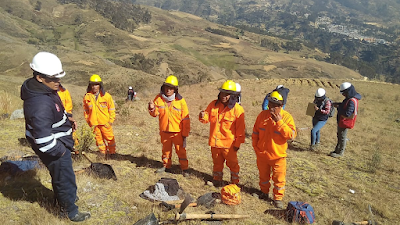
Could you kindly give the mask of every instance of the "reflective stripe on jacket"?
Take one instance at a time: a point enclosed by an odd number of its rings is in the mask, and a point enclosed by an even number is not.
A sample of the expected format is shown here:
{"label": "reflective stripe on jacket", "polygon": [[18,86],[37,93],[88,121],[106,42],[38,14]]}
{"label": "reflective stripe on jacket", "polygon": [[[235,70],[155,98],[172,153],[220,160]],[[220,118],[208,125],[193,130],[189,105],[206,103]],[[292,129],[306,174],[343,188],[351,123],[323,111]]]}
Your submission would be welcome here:
{"label": "reflective stripe on jacket", "polygon": [[179,100],[177,98],[171,102],[169,106],[167,102],[166,102],[159,93],[154,99],[155,109],[149,112],[151,116],[155,117],[159,116],[159,127],[160,131],[173,132],[182,132],[182,136],[187,137],[190,131],[190,121],[188,108],[185,99],[183,98]]}
{"label": "reflective stripe on jacket", "polygon": [[268,159],[273,160],[287,156],[286,149],[287,151],[287,140],[292,139],[296,137],[296,129],[294,121],[292,116],[286,111],[282,109],[281,112],[282,119],[277,122],[273,121],[269,110],[265,110],[260,113],[257,118],[253,128],[252,140],[252,144],[255,151],[257,155],[261,154],[265,154]]}
{"label": "reflective stripe on jacket", "polygon": [[86,93],[84,97],[83,103],[84,113],[85,118],[89,126],[104,125],[108,123],[113,123],[115,119],[116,114],[115,113],[115,105],[113,100],[110,94],[106,92],[104,95],[99,94],[97,100],[95,95],[91,93]]}
{"label": "reflective stripe on jacket", "polygon": [[73,106],[71,97],[70,93],[67,89],[61,88],[59,88],[61,89],[57,92],[67,113],[72,114],[72,112]]}
{"label": "reflective stripe on jacket", "polygon": [[211,122],[210,123],[209,145],[212,147],[223,148],[230,148],[232,144],[239,148],[241,143],[244,143],[245,139],[245,129],[244,110],[242,106],[236,103],[234,107],[230,109],[224,106],[220,101],[215,100],[210,103],[205,111],[205,114],[203,118],[199,118],[200,122],[205,123]]}
{"label": "reflective stripe on jacket", "polygon": [[26,131],[25,132],[27,139],[30,143],[32,148],[41,159],[49,159],[54,160],[54,157],[60,158],[66,150],[71,151],[73,148],[74,142],[72,138],[72,126],[68,118],[57,93],[45,85],[39,82],[34,78],[30,78],[24,82],[21,88],[21,98],[24,102],[23,105]]}

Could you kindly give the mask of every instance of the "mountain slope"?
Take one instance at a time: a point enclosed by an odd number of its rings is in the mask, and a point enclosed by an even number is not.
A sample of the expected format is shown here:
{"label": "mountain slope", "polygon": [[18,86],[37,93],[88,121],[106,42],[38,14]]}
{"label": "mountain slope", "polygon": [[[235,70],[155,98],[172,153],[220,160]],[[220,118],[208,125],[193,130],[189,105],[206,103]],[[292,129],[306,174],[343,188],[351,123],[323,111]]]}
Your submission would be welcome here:
{"label": "mountain slope", "polygon": [[[85,85],[91,73],[99,73],[105,77],[106,83],[110,82],[110,88],[113,93],[124,95],[126,82],[134,85],[140,90],[148,89],[144,84],[151,86],[152,82],[141,82],[147,79],[161,80],[170,73],[177,75],[184,84],[221,79],[297,77],[356,78],[361,77],[351,70],[306,58],[324,55],[320,53],[306,48],[302,51],[288,54],[274,52],[260,46],[260,40],[264,38],[280,44],[285,41],[246,32],[237,39],[222,35],[219,35],[206,31],[207,26],[234,36],[238,33],[236,28],[218,25],[186,13],[162,10],[155,8],[147,8],[152,16],[151,23],[141,23],[133,33],[115,28],[110,19],[105,18],[92,9],[70,4],[61,5],[52,0],[42,1],[41,11],[35,10],[35,3],[20,1],[5,2],[1,4],[3,27],[0,31],[0,37],[5,41],[0,44],[0,57],[4,60],[0,67],[0,74],[7,75],[29,77],[30,73],[27,65],[35,53],[40,50],[49,51],[59,55],[68,74],[64,81],[80,85]],[[127,75],[123,82],[116,79],[108,79],[120,73]]]}

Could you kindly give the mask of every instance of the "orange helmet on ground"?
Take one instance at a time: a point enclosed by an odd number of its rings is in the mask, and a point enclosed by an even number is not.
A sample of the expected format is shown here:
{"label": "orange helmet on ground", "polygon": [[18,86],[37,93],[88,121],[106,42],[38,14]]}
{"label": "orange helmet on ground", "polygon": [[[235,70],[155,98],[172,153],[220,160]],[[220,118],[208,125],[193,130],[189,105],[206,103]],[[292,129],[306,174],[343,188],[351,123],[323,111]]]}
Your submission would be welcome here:
{"label": "orange helmet on ground", "polygon": [[221,198],[222,202],[228,205],[236,205],[240,204],[241,200],[240,191],[241,189],[235,184],[231,184],[224,186],[221,190]]}

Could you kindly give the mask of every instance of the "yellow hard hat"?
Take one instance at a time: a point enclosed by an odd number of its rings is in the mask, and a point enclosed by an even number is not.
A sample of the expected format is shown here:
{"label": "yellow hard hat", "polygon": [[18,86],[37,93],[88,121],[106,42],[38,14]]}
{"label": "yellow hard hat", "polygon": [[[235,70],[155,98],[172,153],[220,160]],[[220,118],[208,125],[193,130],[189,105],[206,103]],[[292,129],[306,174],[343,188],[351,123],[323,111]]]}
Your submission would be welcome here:
{"label": "yellow hard hat", "polygon": [[221,88],[219,88],[220,91],[225,92],[231,93],[236,92],[236,83],[231,80],[228,80],[222,84]]}
{"label": "yellow hard hat", "polygon": [[269,101],[274,103],[281,104],[283,103],[283,97],[278,91],[274,91],[272,92],[271,92],[267,98]]}
{"label": "yellow hard hat", "polygon": [[164,83],[165,84],[175,87],[178,87],[178,80],[176,76],[172,75],[171,75],[167,77]]}
{"label": "yellow hard hat", "polygon": [[103,82],[102,81],[99,75],[95,74],[93,74],[90,78],[90,82],[97,83]]}

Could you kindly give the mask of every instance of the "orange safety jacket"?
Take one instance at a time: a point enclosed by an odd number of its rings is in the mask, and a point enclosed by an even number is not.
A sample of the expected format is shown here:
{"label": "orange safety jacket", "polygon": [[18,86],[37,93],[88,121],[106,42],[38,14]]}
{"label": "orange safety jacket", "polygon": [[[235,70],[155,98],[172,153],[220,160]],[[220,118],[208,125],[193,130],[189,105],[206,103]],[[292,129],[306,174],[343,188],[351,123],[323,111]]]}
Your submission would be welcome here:
{"label": "orange safety jacket", "polygon": [[282,109],[280,113],[281,113],[282,119],[276,122],[271,118],[270,110],[263,110],[258,116],[255,123],[253,128],[252,139],[252,144],[257,156],[264,154],[269,160],[273,160],[288,156],[286,152],[288,144],[286,140],[294,139],[297,134],[295,124],[293,118],[290,113]]}
{"label": "orange safety jacket", "polygon": [[58,92],[57,92],[67,113],[72,114],[72,110],[73,106],[71,96],[68,90],[62,87],[61,86]]}
{"label": "orange safety jacket", "polygon": [[168,104],[162,97],[159,93],[154,100],[155,107],[153,110],[149,110],[149,114],[154,117],[159,116],[159,127],[160,131],[171,132],[182,132],[182,136],[187,137],[190,131],[190,121],[188,108],[186,102],[184,98],[179,99],[177,98],[170,103],[169,107]]}
{"label": "orange safety jacket", "polygon": [[223,148],[230,148],[232,145],[239,148],[241,143],[244,143],[245,139],[245,129],[244,110],[242,106],[237,103],[235,105],[231,110],[229,107],[225,106],[218,100],[213,100],[208,106],[206,110],[203,118],[199,118],[200,122],[205,123],[211,122],[210,123],[209,145],[212,147]]}
{"label": "orange safety jacket", "polygon": [[109,123],[113,123],[116,115],[114,102],[110,94],[105,91],[105,95],[99,94],[97,100],[95,95],[89,92],[85,94],[83,101],[84,115],[87,122],[91,127],[98,125],[105,125]]}

